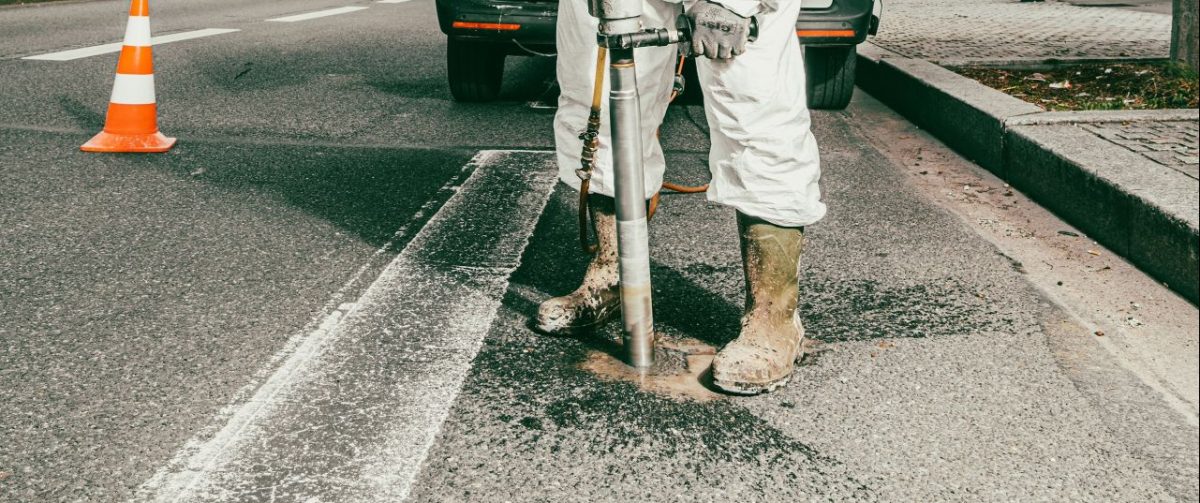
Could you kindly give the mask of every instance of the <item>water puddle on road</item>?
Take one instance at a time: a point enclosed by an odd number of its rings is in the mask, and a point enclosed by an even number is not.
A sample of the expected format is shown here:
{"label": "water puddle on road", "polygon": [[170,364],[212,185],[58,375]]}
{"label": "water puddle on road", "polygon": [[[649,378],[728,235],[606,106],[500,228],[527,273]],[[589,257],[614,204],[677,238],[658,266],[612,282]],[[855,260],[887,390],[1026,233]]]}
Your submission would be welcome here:
{"label": "water puddle on road", "polygon": [[629,366],[617,357],[604,351],[592,350],[578,367],[595,375],[604,381],[621,381],[633,383],[644,391],[680,401],[709,402],[726,396],[710,389],[711,377],[709,370],[716,353],[716,348],[697,340],[660,337],[656,347],[656,362],[654,368],[646,372],[640,372]]}

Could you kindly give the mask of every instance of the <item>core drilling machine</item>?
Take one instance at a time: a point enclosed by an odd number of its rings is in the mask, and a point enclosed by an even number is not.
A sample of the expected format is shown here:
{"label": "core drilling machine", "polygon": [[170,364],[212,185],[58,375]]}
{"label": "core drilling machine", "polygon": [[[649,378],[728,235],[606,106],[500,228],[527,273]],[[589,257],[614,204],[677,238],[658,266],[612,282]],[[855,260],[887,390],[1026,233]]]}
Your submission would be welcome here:
{"label": "core drilling machine", "polygon": [[[654,363],[654,329],[649,254],[647,210],[644,187],[640,107],[635,67],[634,49],[638,47],[661,46],[690,41],[692,29],[686,16],[681,16],[673,28],[644,28],[642,21],[643,0],[589,0],[589,14],[599,19],[598,43],[601,49],[601,61],[607,51],[610,84],[609,109],[616,207],[621,305],[624,331],[623,340],[627,355],[627,363],[638,370],[647,371]],[[579,172],[585,183],[590,177],[590,164],[595,151],[594,138],[600,112],[594,107],[589,130],[592,138],[585,138],[584,159],[585,168]],[[599,100],[602,66],[598,63],[596,106]],[[752,20],[751,35],[753,40],[757,26]]]}

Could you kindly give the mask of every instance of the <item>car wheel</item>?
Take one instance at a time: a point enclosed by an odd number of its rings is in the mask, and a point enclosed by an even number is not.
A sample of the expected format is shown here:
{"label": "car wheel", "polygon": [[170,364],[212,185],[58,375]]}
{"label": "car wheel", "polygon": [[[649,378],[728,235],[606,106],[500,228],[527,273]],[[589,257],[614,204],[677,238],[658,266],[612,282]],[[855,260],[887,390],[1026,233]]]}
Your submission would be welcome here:
{"label": "car wheel", "polygon": [[501,88],[506,52],[492,44],[459,40],[450,37],[447,42],[447,65],[448,81],[451,93],[454,99],[461,102],[483,102],[495,100]]}
{"label": "car wheel", "polygon": [[804,47],[808,102],[810,109],[841,110],[849,104],[854,87],[857,56],[855,46],[837,46],[833,47]]}

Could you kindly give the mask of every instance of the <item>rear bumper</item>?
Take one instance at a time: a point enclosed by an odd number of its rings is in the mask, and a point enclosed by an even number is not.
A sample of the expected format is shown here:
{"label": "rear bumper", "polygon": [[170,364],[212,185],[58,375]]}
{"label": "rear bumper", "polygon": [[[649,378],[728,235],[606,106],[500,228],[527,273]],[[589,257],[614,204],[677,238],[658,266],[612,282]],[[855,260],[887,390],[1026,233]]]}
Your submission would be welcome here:
{"label": "rear bumper", "polygon": [[[501,3],[492,0],[436,0],[440,30],[450,37],[474,41],[511,44],[515,42],[531,47],[552,50],[555,43],[556,19],[558,6],[556,1],[514,0]],[[796,24],[802,45],[811,46],[837,46],[856,45],[864,41],[870,33],[872,25],[874,0],[837,0],[831,7],[824,9],[805,9],[800,15]]]}
{"label": "rear bumper", "polygon": [[831,7],[824,9],[807,9],[802,11],[797,22],[797,31],[803,46],[837,46],[856,45],[866,40],[872,29],[874,0],[836,0]]}
{"label": "rear bumper", "polygon": [[551,48],[555,45],[555,30],[558,5],[552,1],[515,0],[501,3],[478,0],[436,0],[440,30],[447,35],[454,38],[486,42],[507,43],[517,42],[530,47]]}

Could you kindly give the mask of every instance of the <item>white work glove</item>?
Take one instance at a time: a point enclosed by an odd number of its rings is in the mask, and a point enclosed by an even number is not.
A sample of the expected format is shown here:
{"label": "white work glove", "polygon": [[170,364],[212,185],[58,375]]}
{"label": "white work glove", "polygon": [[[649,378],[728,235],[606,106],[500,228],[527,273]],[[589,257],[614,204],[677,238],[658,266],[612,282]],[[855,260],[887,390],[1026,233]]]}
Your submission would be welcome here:
{"label": "white work glove", "polygon": [[750,35],[751,18],[741,16],[718,4],[704,0],[700,0],[686,14],[692,26],[691,43],[692,56],[702,55],[711,59],[729,59],[744,52]]}

